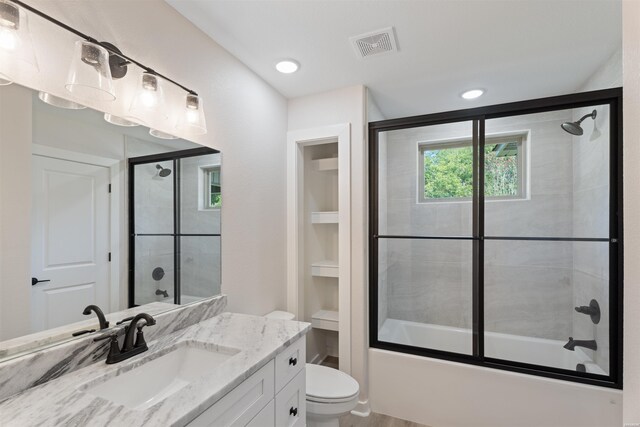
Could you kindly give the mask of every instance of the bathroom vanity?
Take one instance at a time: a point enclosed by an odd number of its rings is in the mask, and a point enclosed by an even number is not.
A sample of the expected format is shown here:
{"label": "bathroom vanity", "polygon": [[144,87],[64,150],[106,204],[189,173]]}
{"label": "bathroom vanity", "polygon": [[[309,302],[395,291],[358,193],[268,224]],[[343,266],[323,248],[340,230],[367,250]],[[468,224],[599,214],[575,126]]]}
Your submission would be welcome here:
{"label": "bathroom vanity", "polygon": [[305,336],[311,326],[306,323],[273,319],[232,313],[225,313],[149,342],[149,351],[117,364],[107,365],[102,360],[53,380],[28,389],[0,402],[0,426],[43,425],[116,425],[139,426],[145,425],[180,426],[305,426]]}

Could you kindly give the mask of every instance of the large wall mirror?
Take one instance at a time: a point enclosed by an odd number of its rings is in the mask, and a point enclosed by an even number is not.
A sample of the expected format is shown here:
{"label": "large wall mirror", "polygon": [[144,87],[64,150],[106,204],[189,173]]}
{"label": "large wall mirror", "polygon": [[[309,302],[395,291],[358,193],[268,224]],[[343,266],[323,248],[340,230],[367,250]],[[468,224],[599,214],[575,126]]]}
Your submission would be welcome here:
{"label": "large wall mirror", "polygon": [[[2,135],[2,162],[16,168],[15,181],[8,185],[9,170],[2,172],[0,203],[15,212],[16,229],[2,231],[3,248],[16,247],[15,254],[3,253],[0,309],[11,314],[11,321],[0,323],[0,362],[40,348],[97,332],[101,328],[93,305],[102,309],[111,326],[138,311],[155,314],[221,294],[220,213],[222,205],[221,152],[120,120],[96,111],[13,84],[0,87],[3,107],[14,105],[28,112],[15,121],[15,115],[3,114],[0,120]],[[11,218],[2,218],[3,227],[11,226]]]}

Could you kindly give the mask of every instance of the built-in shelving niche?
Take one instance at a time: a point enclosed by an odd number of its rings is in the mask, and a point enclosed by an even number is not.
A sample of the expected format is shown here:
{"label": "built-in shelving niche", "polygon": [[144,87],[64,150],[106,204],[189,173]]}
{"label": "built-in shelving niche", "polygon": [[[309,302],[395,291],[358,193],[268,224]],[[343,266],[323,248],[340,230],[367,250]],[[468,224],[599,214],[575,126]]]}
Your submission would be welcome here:
{"label": "built-in shelving niche", "polygon": [[[288,219],[289,281],[288,285],[289,309],[297,314],[298,319],[311,323],[312,329],[307,338],[307,363],[320,363],[328,356],[337,357],[340,370],[350,373],[350,240],[349,208],[350,202],[348,125],[339,125],[326,129],[329,133],[338,130],[333,137],[313,137],[316,130],[289,132],[288,172],[288,183]],[[297,139],[294,135],[310,136],[308,142]]]}

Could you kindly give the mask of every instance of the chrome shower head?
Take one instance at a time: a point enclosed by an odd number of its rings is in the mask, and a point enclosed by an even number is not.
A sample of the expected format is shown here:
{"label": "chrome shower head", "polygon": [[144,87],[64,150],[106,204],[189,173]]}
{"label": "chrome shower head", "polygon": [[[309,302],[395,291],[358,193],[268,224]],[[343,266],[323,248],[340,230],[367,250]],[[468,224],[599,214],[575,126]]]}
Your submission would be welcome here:
{"label": "chrome shower head", "polygon": [[166,177],[170,175],[171,174],[171,170],[166,168],[164,168],[159,164],[157,164],[155,168],[159,170],[158,175],[161,177]]}
{"label": "chrome shower head", "polygon": [[595,109],[590,113],[585,115],[576,122],[565,122],[561,124],[562,129],[571,134],[578,136],[583,135],[584,131],[581,126],[581,124],[586,118],[591,117],[594,121],[597,115],[597,111]]}

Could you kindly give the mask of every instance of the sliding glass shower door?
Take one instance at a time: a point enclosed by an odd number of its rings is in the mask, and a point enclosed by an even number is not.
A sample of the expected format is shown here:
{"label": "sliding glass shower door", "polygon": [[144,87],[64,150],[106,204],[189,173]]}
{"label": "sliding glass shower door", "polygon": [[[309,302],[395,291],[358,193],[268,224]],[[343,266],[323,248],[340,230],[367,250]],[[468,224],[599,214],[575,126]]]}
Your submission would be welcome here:
{"label": "sliding glass shower door", "polygon": [[377,160],[378,203],[377,210],[377,266],[379,302],[378,311],[378,337],[381,341],[469,355],[473,354],[472,314],[473,282],[473,216],[477,198],[474,183],[477,179],[477,121],[458,122],[384,131],[378,134]]}
{"label": "sliding glass shower door", "polygon": [[221,285],[221,237],[220,210],[222,202],[220,176],[221,168],[220,153],[211,149],[194,149],[129,159],[129,205],[130,221],[129,305],[134,306],[156,302],[184,304],[219,294]]}
{"label": "sliding glass shower door", "polygon": [[621,188],[620,90],[604,91],[372,123],[370,124],[370,341],[372,347],[599,385],[619,387],[621,375],[621,275],[622,249]]}

